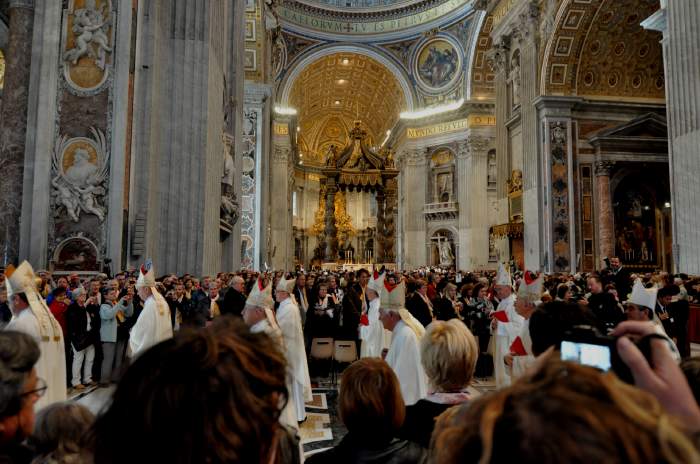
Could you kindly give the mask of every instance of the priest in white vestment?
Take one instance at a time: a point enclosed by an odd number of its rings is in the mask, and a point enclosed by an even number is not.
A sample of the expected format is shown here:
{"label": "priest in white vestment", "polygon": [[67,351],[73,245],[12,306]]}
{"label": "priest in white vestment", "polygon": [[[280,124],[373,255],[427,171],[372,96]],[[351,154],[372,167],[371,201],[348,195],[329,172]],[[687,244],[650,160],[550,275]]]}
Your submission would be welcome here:
{"label": "priest in white vestment", "polygon": [[299,309],[292,297],[295,281],[281,278],[276,288],[276,299],[280,304],[275,317],[281,330],[285,346],[285,353],[291,377],[290,397],[294,402],[296,410],[296,419],[300,422],[306,419],[305,403],[313,400],[312,391],[309,374],[301,318]]}
{"label": "priest in white vestment", "polygon": [[384,327],[392,332],[392,340],[385,360],[397,375],[404,401],[407,406],[412,405],[427,395],[427,389],[428,381],[422,365],[419,344],[421,338],[425,332],[424,328],[405,308],[405,284],[402,282],[392,288],[385,286],[381,294],[380,313],[380,319]]}
{"label": "priest in white vestment", "polygon": [[494,333],[494,352],[493,356],[495,381],[498,389],[511,385],[511,379],[505,361],[506,356],[510,353],[510,347],[514,340],[521,332],[524,320],[515,310],[515,296],[512,289],[512,281],[510,275],[505,269],[503,265],[499,263],[499,267],[494,288],[498,297],[500,302],[496,310],[491,314],[492,320],[492,326]]}
{"label": "priest in white vestment", "polygon": [[520,334],[514,339],[509,348],[510,353],[506,357],[506,364],[511,367],[510,378],[514,381],[525,373],[530,366],[535,363],[535,357],[532,351],[532,342],[529,331],[529,320],[537,307],[541,302],[544,279],[543,275],[533,276],[530,272],[525,271],[524,276],[520,283],[517,293],[517,299],[515,303],[515,311],[524,319]]}
{"label": "priest in white vestment", "polygon": [[379,319],[380,298],[384,285],[385,273],[379,274],[375,271],[366,288],[366,295],[369,301],[369,305],[366,312],[362,314],[360,323],[361,357],[381,357],[384,346],[384,327]]}
{"label": "priest in white vestment", "polygon": [[9,266],[5,273],[8,303],[13,313],[13,318],[4,329],[22,332],[32,336],[39,346],[41,354],[36,366],[37,376],[45,381],[48,388],[46,392],[35,404],[35,411],[53,403],[67,400],[67,383],[64,336],[60,325],[51,312],[36,288],[36,277],[30,264],[25,261],[18,267]]}
{"label": "priest in white vestment", "polygon": [[143,308],[135,324],[131,330],[129,340],[129,350],[131,357],[135,357],[144,352],[149,348],[173,336],[170,308],[165,299],[156,289],[155,275],[150,260],[146,264],[141,266],[139,277],[135,285],[139,296],[144,303]]}
{"label": "priest in white vestment", "polygon": [[[273,311],[274,303],[272,295],[272,287],[271,283],[264,288],[260,279],[257,284],[253,286],[245,304],[242,314],[244,322],[249,326],[252,333],[264,333],[268,335],[279,348],[282,353],[285,354],[285,346],[281,330],[277,322]],[[298,430],[298,423],[296,413],[296,408],[292,394],[292,377],[288,372],[286,380],[288,392],[287,402],[280,415],[280,423]]]}

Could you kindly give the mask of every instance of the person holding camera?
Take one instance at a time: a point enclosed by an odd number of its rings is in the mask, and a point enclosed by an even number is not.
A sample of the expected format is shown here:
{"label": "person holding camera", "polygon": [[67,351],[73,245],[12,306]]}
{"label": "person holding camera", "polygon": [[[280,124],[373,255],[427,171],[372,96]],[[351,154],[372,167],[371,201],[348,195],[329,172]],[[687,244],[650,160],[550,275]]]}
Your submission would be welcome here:
{"label": "person holding camera", "polygon": [[[117,348],[117,336],[119,321],[123,322],[132,315],[133,311],[132,296],[127,295],[120,299],[118,297],[118,292],[117,288],[111,287],[108,291],[100,308],[100,317],[101,321],[100,332],[100,337],[102,344],[103,354],[103,358],[100,381],[103,386],[108,384],[113,379],[113,372],[119,370],[122,364],[123,356],[119,356]],[[95,298],[91,295],[91,303],[95,302]]]}
{"label": "person holding camera", "polygon": [[93,385],[92,372],[95,355],[95,347],[100,340],[100,322],[99,309],[93,297],[87,298],[87,292],[80,286],[73,291],[74,302],[68,308],[68,338],[73,352],[71,386],[77,390],[81,390],[88,386]]}

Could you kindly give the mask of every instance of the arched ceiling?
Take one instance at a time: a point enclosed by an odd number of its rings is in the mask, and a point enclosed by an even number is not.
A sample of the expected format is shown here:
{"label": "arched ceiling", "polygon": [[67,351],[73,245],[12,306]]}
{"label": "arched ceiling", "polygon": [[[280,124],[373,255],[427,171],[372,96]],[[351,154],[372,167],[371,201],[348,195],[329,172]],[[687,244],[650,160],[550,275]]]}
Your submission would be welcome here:
{"label": "arched ceiling", "polygon": [[405,109],[405,97],[397,79],[381,64],[369,57],[353,53],[337,53],[321,58],[307,66],[294,81],[288,103],[297,110],[297,116],[300,129],[299,136],[309,153],[305,153],[304,159],[313,162],[322,163],[330,142],[344,144],[348,139],[349,128],[353,128],[353,120],[360,119],[374,143],[379,144],[383,141],[387,130],[394,126],[399,117],[399,113]]}
{"label": "arched ceiling", "polygon": [[576,95],[602,98],[609,97],[621,97],[635,99],[664,99],[663,60],[659,33],[644,30],[639,23],[659,9],[659,0],[590,0],[583,2],[572,0],[563,0],[557,16],[559,20],[550,39],[543,59],[541,89],[544,95]]}

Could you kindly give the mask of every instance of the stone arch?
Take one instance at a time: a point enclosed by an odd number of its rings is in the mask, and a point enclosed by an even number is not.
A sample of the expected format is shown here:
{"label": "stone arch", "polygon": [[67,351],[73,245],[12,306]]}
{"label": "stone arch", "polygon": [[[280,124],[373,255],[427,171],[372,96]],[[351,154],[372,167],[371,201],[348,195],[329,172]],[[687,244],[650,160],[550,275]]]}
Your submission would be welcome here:
{"label": "stone arch", "polygon": [[466,80],[466,89],[465,94],[467,99],[473,99],[494,98],[495,94],[495,73],[490,62],[487,58],[487,54],[492,46],[492,42],[491,33],[493,29],[493,17],[481,11],[481,16],[478,21],[480,26],[479,31],[472,44],[472,51],[470,55],[469,70],[469,74]]}
{"label": "stone arch", "polygon": [[51,270],[71,272],[102,272],[102,257],[96,244],[91,240],[82,236],[64,238],[56,247],[51,260]]}
{"label": "stone arch", "polygon": [[413,111],[416,99],[411,81],[405,69],[388,54],[383,51],[369,45],[355,44],[328,44],[311,48],[294,60],[285,73],[279,84],[279,105],[288,107],[290,94],[295,81],[307,66],[324,57],[338,53],[354,53],[372,58],[391,72],[397,80],[402,90],[407,111]]}

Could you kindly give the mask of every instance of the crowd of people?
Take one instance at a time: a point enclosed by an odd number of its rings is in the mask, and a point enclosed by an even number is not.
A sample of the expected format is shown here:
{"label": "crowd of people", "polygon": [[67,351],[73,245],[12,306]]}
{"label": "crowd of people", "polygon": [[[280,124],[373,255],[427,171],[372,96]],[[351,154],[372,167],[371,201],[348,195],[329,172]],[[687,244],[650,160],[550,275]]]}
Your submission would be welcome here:
{"label": "crowd of people", "polygon": [[[613,258],[601,273],[544,275],[500,267],[497,272],[460,272],[426,268],[408,271],[233,272],[207,276],[167,275],[157,278],[151,264],[110,276],[53,275],[34,271],[28,263],[6,270],[0,282],[0,313],[6,330],[0,331],[0,462],[192,462],[291,463],[303,461],[298,430],[306,415],[305,404],[312,399],[312,378],[324,374],[314,362],[312,346],[319,338],[350,342],[358,359],[343,370],[338,400],[338,413],[348,432],[337,446],[307,458],[310,463],[527,462],[700,462],[700,361],[691,357],[687,326],[691,307],[700,297],[700,279],[663,273],[633,274]],[[110,402],[97,417],[66,397],[96,383],[116,386]],[[580,348],[573,354],[564,348],[568,341],[604,347],[610,358],[591,360]],[[470,388],[474,380],[494,377],[496,391],[480,395]]]}

